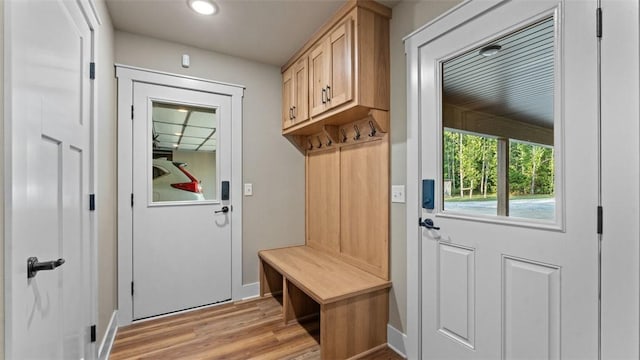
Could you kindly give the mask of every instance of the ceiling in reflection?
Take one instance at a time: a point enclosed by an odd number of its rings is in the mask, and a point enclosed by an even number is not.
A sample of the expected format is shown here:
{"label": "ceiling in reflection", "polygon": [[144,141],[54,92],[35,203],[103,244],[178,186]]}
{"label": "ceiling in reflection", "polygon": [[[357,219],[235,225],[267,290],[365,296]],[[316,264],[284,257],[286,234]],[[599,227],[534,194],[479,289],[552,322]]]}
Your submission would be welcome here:
{"label": "ceiling in reflection", "polygon": [[471,110],[483,112],[546,127],[553,128],[554,60],[554,18],[549,18],[485,45],[499,45],[502,49],[493,56],[484,56],[479,53],[479,48],[443,63],[443,99],[445,103]]}
{"label": "ceiling in reflection", "polygon": [[153,127],[152,134],[154,151],[180,150],[185,151],[189,151],[212,152],[216,150],[216,139],[217,117],[215,108],[203,108],[170,104],[166,104],[153,102]]}

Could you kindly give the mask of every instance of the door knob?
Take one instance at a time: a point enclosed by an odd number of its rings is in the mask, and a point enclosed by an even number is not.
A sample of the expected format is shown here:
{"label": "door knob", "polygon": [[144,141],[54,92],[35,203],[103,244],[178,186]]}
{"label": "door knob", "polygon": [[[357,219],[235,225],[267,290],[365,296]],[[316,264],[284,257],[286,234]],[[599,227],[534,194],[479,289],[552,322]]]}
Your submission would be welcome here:
{"label": "door knob", "polygon": [[229,207],[227,206],[223,206],[220,211],[219,209],[213,213],[225,213],[229,212]]}
{"label": "door knob", "polygon": [[65,263],[65,259],[61,258],[57,260],[41,262],[39,262],[37,257],[29,257],[27,260],[27,271],[28,269],[27,278],[31,278],[35,277],[38,271],[53,270]]}
{"label": "door knob", "polygon": [[419,225],[428,229],[439,230],[440,230],[440,227],[438,227],[434,226],[434,224],[433,220],[428,218],[424,219],[424,222],[420,217],[419,219]]}

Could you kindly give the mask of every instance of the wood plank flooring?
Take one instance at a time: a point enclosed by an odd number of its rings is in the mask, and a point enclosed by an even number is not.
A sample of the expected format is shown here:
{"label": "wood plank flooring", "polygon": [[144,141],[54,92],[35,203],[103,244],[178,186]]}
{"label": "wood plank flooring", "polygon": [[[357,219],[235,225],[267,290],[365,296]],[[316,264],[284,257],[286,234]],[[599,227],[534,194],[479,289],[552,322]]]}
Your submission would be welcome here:
{"label": "wood plank flooring", "polygon": [[[119,329],[110,357],[111,360],[134,359],[268,359],[314,360],[320,359],[319,348],[319,322],[317,318],[304,321],[300,324],[295,323],[285,326],[282,316],[282,305],[276,298],[264,298],[206,308],[162,318],[138,323]],[[390,349],[386,348],[366,357],[373,360],[394,360],[403,358]]]}

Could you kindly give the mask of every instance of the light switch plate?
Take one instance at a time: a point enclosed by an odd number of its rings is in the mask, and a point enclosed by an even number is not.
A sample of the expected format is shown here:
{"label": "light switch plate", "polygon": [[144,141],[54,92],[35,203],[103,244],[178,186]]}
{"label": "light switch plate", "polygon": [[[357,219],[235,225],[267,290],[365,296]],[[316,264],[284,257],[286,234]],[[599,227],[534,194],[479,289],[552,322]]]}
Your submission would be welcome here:
{"label": "light switch plate", "polygon": [[252,184],[250,183],[245,183],[244,186],[244,196],[252,196],[253,194]]}
{"label": "light switch plate", "polygon": [[393,185],[392,188],[391,194],[391,198],[392,202],[397,203],[405,203],[405,186],[403,185]]}

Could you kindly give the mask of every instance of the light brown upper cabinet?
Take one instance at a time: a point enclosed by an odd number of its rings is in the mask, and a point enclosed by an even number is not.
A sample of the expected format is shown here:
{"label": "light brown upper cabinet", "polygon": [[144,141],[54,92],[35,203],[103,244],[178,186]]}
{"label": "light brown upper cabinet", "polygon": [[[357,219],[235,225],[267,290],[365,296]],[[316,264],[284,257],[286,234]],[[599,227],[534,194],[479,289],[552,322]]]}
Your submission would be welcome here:
{"label": "light brown upper cabinet", "polygon": [[308,56],[303,56],[292,66],[283,73],[283,105],[282,110],[283,130],[309,119],[309,111],[308,113],[309,99],[308,93],[309,89],[309,85]]}
{"label": "light brown upper cabinet", "polygon": [[371,110],[389,111],[389,20],[391,16],[390,9],[373,1],[361,0],[350,0],[282,67],[283,75],[283,91],[287,94],[295,93],[294,88],[298,88],[294,74],[301,59],[307,66],[308,86],[307,121],[303,122],[303,116],[297,116],[293,106],[300,109],[301,105],[283,99],[283,135],[309,135],[321,131],[323,125],[339,125],[368,116]]}
{"label": "light brown upper cabinet", "polygon": [[347,19],[330,32],[311,52],[310,78],[311,110],[311,116],[315,116],[353,99],[352,85],[353,81],[353,58],[352,54],[353,44],[352,32],[353,18],[348,15]]}

